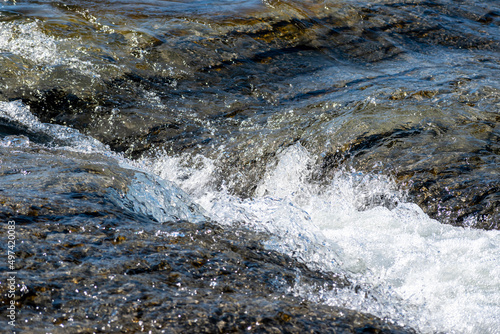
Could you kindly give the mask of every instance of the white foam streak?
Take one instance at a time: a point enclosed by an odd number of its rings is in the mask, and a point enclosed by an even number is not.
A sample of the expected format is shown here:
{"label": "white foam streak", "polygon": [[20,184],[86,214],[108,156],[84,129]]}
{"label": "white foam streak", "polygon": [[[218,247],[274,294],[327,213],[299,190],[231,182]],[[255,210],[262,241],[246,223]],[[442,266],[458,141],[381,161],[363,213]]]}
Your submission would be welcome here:
{"label": "white foam streak", "polygon": [[[392,210],[376,208],[358,214],[355,219],[350,219],[348,224],[333,224],[324,227],[323,234],[328,238],[335,241],[343,249],[346,256],[345,263],[351,264],[350,271],[358,270],[356,278],[375,286],[382,286],[392,291],[410,306],[427,315],[413,325],[425,332],[437,330],[460,333],[491,333],[499,324],[498,312],[500,305],[500,274],[498,264],[500,244],[499,232],[495,231],[476,231],[444,225],[428,218],[416,205],[405,203]],[[358,268],[352,267],[359,260]]]}
{"label": "white foam streak", "polygon": [[[460,333],[492,333],[498,330],[500,323],[500,232],[466,229],[443,224],[431,219],[415,204],[401,202],[389,180],[379,177],[342,173],[337,175],[326,191],[314,193],[308,190],[309,200],[304,201],[304,175],[294,172],[297,177],[290,179],[289,171],[293,169],[292,161],[307,161],[311,158],[300,148],[291,148],[284,156],[272,176],[267,178],[262,186],[268,194],[287,195],[293,204],[297,195],[302,209],[309,213],[313,224],[320,227],[322,235],[339,247],[343,269],[349,272],[357,281],[389,292],[382,304],[392,299],[397,303],[399,298],[405,302],[407,311],[418,310],[419,315],[406,314],[408,324],[418,328],[424,332],[433,332],[437,330]],[[376,206],[365,208],[361,204],[380,194],[400,202],[395,208]],[[383,305],[366,309],[381,315],[395,316],[384,312],[391,310]],[[335,305],[337,296],[331,296],[328,302]],[[300,154],[305,155],[301,160]]]}

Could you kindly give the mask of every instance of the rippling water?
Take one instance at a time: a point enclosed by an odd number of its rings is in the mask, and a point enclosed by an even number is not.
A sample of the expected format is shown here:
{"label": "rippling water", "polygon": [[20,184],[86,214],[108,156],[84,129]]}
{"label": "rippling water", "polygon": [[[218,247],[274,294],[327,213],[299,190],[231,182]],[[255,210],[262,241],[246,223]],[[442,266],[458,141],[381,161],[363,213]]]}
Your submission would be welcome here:
{"label": "rippling water", "polygon": [[[500,6],[496,1],[256,1],[46,1],[4,1],[0,6],[0,215],[4,221],[16,220],[17,329],[29,332],[307,332],[345,332],[500,333],[500,212],[499,208]],[[10,304],[6,278],[2,276],[2,311]],[[7,229],[1,229],[2,242],[7,244]]]}

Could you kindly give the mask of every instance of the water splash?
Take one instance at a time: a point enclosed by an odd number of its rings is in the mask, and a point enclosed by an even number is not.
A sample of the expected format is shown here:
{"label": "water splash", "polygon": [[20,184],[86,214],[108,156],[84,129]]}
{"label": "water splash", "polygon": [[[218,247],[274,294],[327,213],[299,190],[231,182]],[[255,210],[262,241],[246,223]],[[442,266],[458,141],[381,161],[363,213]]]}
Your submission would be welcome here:
{"label": "water splash", "polygon": [[195,223],[201,222],[207,220],[203,213],[203,209],[191,201],[185,193],[171,184],[152,175],[141,173],[137,173],[128,188],[126,193],[122,197],[119,203],[125,208],[127,208],[134,212],[145,214],[160,222],[186,220]]}
{"label": "water splash", "polygon": [[[165,155],[156,160],[133,162],[113,153],[106,147],[93,139],[66,127],[42,123],[20,102],[1,102],[0,117],[27,129],[29,133],[43,133],[54,138],[54,144],[72,151],[100,153],[117,160],[120,165],[134,171],[135,175],[125,192],[117,198],[125,209],[147,215],[159,221],[185,219],[192,221],[202,221],[206,215],[224,226],[239,224],[255,230],[270,233],[273,237],[266,244],[269,248],[288,254],[314,269],[344,275],[352,283],[348,288],[312,287],[301,282],[299,272],[295,286],[284,288],[302,297],[331,305],[347,307],[366,312],[416,328],[424,333],[442,332],[457,333],[498,333],[500,308],[500,232],[468,229],[445,225],[431,219],[417,205],[407,202],[390,179],[382,175],[363,174],[353,171],[337,171],[330,183],[321,185],[310,181],[314,169],[312,156],[299,144],[290,147],[279,153],[277,162],[270,165],[258,186],[254,198],[242,199],[214,186],[213,179],[217,169],[213,161],[201,156],[189,158],[195,164],[187,165],[184,157],[171,158]],[[178,190],[173,181],[184,190]]]}
{"label": "water splash", "polygon": [[302,297],[331,305],[347,307],[377,315],[417,329],[424,333],[444,332],[453,333],[498,333],[500,301],[500,269],[497,262],[500,257],[500,232],[469,229],[442,224],[430,218],[416,205],[405,201],[405,196],[390,179],[384,176],[358,173],[354,171],[339,171],[328,185],[321,186],[308,181],[312,172],[312,156],[299,144],[282,151],[277,164],[272,165],[257,188],[255,198],[241,199],[224,191],[209,190],[214,168],[213,162],[206,160],[197,168],[182,167],[181,158],[171,159],[165,156],[151,165],[155,172],[166,176],[168,171],[174,178],[182,174],[177,180],[209,213],[212,218],[223,225],[242,224],[250,228],[271,233],[275,237],[266,246],[295,257],[312,268],[344,274],[352,283],[352,288],[336,289],[308,286],[301,283],[299,275],[295,286],[288,290]]}

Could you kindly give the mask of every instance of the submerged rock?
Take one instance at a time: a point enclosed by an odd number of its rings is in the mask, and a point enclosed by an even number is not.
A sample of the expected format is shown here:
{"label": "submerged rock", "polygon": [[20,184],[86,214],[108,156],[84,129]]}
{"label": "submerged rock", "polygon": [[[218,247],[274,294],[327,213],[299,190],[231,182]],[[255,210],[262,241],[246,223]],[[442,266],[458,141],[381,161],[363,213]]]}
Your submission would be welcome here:
{"label": "submerged rock", "polygon": [[1,23],[4,33],[0,48],[7,51],[2,59],[1,96],[4,100],[21,98],[42,121],[69,126],[89,135],[134,159],[169,154],[202,155],[218,161],[217,183],[242,197],[251,197],[267,166],[273,163],[279,150],[299,142],[320,159],[316,167],[326,183],[333,168],[355,168],[365,172],[374,171],[394,176],[427,213],[444,223],[498,230],[498,179],[495,167],[498,163],[497,104],[498,100],[496,56],[500,50],[498,35],[498,11],[494,5],[461,4],[445,1],[433,4],[425,1],[361,3],[324,2],[320,5],[308,2],[273,1],[262,3],[238,4],[221,6],[219,14],[206,7],[184,13],[186,4],[170,4],[169,11],[155,4],[140,4],[141,14],[111,5],[74,3],[27,7],[9,6],[9,13],[18,15]]}

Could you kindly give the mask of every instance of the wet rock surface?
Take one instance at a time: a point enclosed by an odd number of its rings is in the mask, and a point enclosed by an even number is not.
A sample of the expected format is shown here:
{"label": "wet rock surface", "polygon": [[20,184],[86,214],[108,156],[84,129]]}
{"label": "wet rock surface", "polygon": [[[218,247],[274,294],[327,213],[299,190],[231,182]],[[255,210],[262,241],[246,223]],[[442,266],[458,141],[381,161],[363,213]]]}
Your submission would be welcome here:
{"label": "wet rock surface", "polygon": [[[259,241],[262,236],[251,235],[242,230],[236,239],[233,234],[210,224],[196,225],[185,222],[167,223],[160,225],[146,226],[145,222],[138,223],[133,217],[119,217],[121,221],[128,218],[131,224],[117,226],[110,214],[95,217],[82,214],[69,221],[52,216],[38,217],[10,217],[18,222],[18,230],[22,233],[25,244],[37,244],[36,248],[20,247],[22,266],[18,267],[21,292],[15,304],[21,309],[20,318],[31,319],[19,327],[28,329],[36,324],[40,332],[139,332],[148,331],[173,333],[189,331],[216,333],[221,332],[314,332],[337,331],[345,333],[376,331],[387,333],[412,333],[373,317],[345,309],[328,307],[305,301],[286,293],[286,286],[292,284],[298,273],[304,281],[324,285],[327,280],[332,290],[342,282],[336,275],[311,272],[291,259],[262,248]],[[242,234],[251,241],[244,244],[240,242]],[[85,222],[85,227],[75,222]]]}

